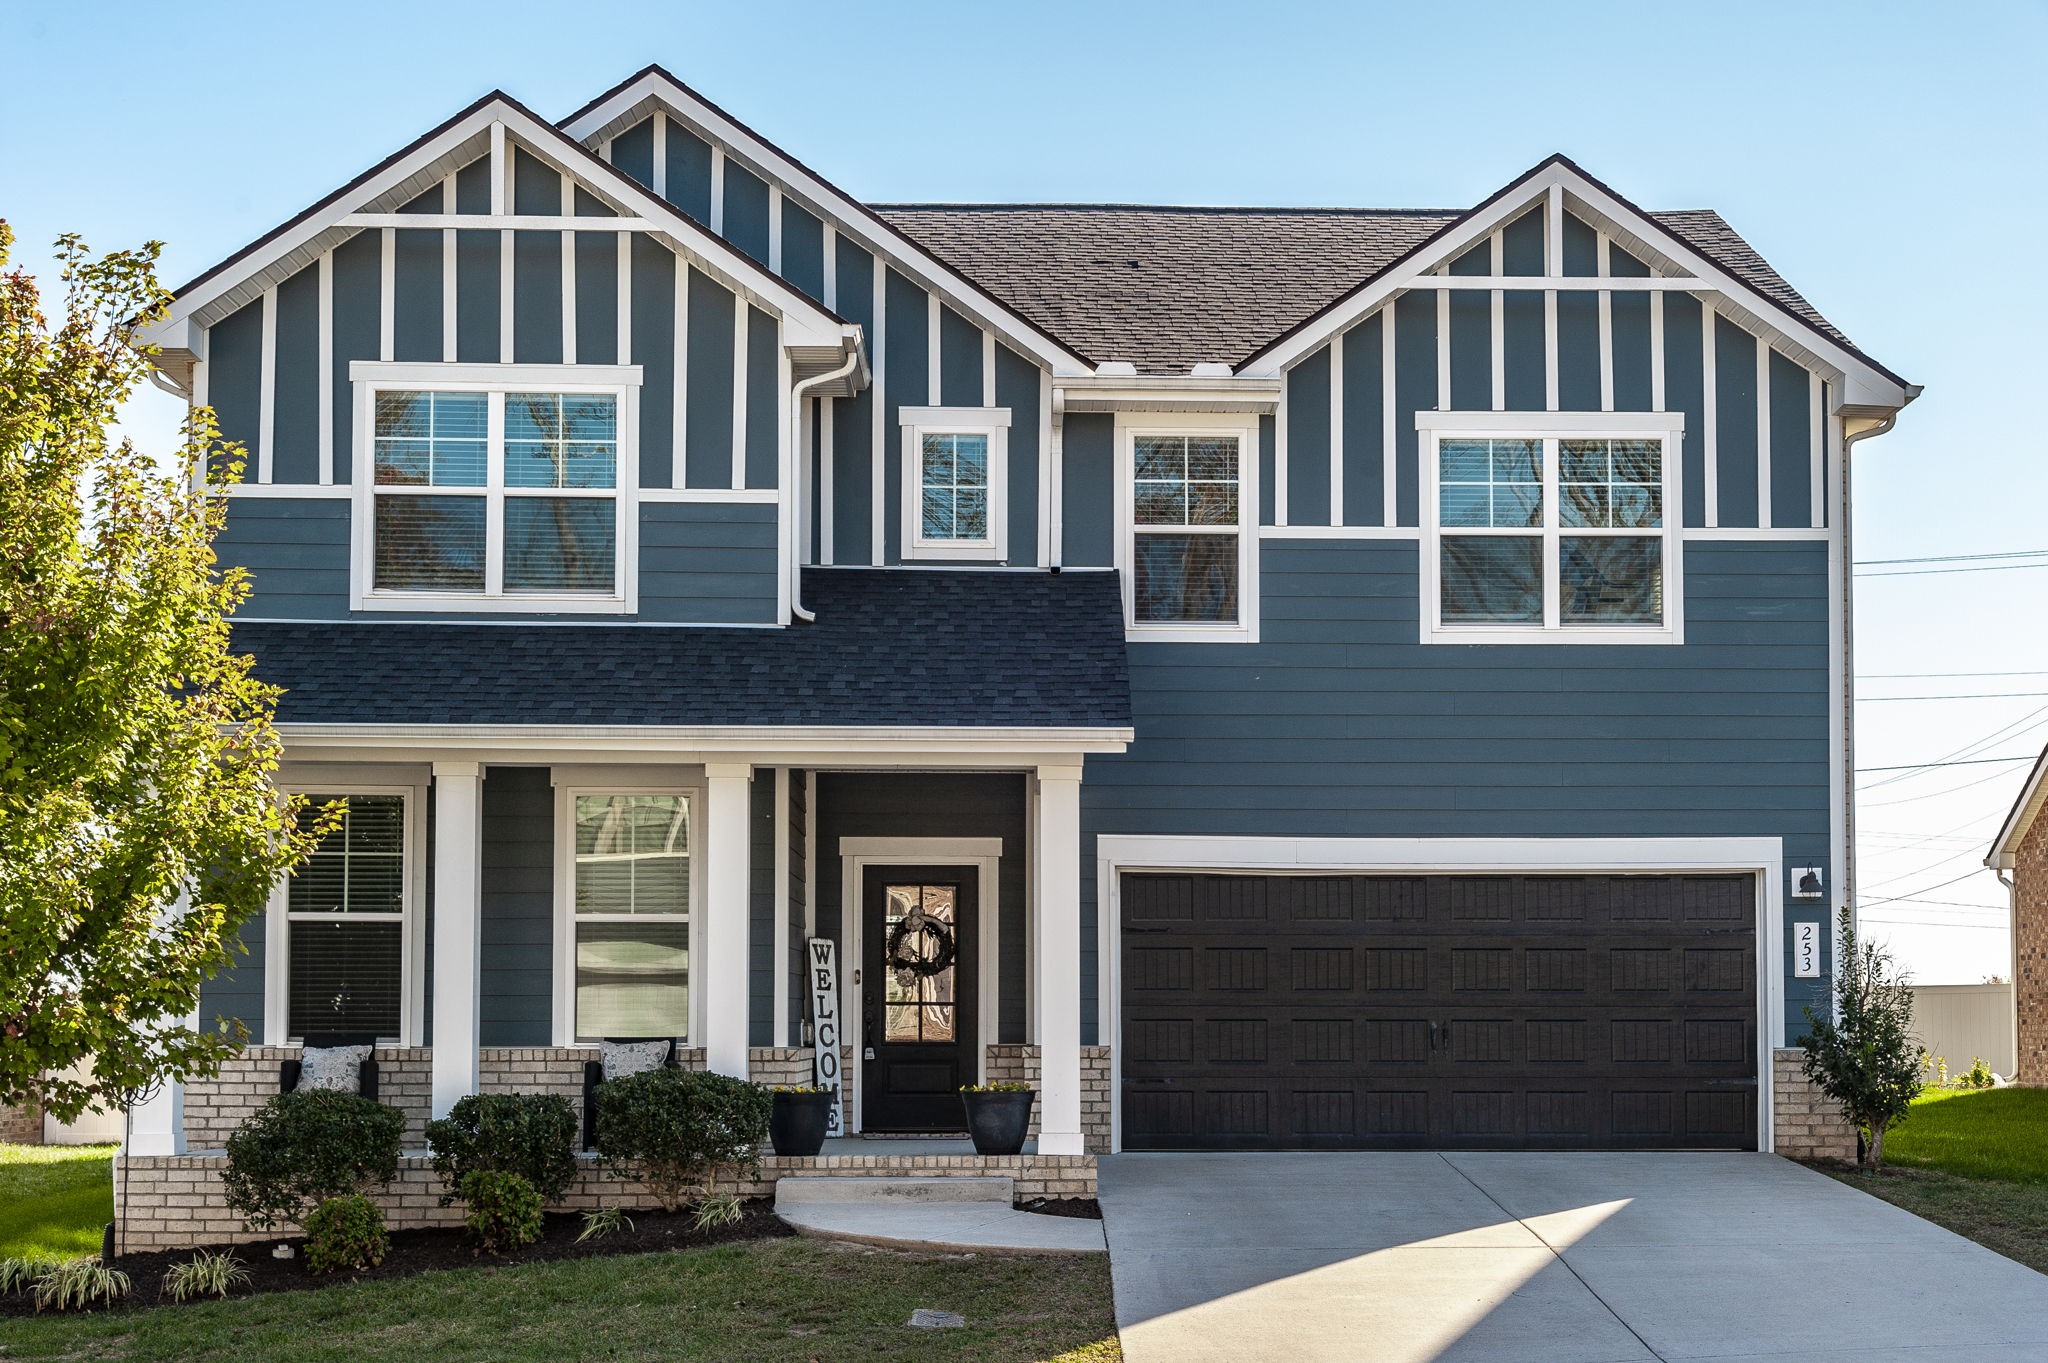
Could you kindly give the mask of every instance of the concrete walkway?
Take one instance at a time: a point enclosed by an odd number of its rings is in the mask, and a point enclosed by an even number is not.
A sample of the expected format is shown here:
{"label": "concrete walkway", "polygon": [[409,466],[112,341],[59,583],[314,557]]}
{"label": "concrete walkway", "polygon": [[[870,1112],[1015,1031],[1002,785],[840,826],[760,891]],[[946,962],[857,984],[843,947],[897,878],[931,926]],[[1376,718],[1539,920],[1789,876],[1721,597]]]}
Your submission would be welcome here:
{"label": "concrete walkway", "polygon": [[1812,1363],[2040,1363],[2048,1358],[2048,1278],[1865,1194],[1772,1156],[1735,1154],[1389,1154],[1122,1155],[1101,1160],[1101,1188],[1120,1329],[1127,1363],[1627,1363],[1701,1359]]}
{"label": "concrete walkway", "polygon": [[802,1234],[912,1250],[1022,1254],[1102,1253],[1106,1247],[1102,1221],[1023,1212],[1013,1208],[1013,1180],[1006,1176],[970,1178],[787,1176],[777,1181],[775,1208],[779,1218]]}

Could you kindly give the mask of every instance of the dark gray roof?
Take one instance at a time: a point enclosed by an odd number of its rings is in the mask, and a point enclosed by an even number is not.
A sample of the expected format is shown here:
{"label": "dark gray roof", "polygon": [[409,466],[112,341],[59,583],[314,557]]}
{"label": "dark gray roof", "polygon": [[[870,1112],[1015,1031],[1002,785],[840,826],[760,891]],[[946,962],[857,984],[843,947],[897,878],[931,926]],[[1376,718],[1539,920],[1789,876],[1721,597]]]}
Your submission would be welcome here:
{"label": "dark gray roof", "polygon": [[[1240,363],[1469,211],[1092,205],[901,204],[874,206],[880,215],[1010,304],[1032,322],[1065,340],[1095,361],[1129,361],[1142,373],[1185,374],[1195,362]],[[1746,284],[1843,345],[1849,342],[1712,210],[1649,213],[1650,217]]]}
{"label": "dark gray roof", "polygon": [[235,646],[255,656],[257,675],[285,689],[277,717],[285,723],[528,725],[700,725],[1128,727],[1131,719],[1121,600],[1116,575],[1107,572],[821,569],[803,575],[804,602],[818,620],[781,629],[674,626],[418,623],[385,620],[320,623],[248,621],[234,625]]}

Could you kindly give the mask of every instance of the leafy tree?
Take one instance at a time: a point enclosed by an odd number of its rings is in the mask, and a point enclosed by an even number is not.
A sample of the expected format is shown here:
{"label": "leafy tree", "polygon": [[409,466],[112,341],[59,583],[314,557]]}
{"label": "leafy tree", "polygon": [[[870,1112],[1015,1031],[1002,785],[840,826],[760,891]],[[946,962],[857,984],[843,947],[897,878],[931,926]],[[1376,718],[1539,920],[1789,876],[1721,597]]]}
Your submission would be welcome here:
{"label": "leafy tree", "polygon": [[1808,1079],[1839,1104],[1846,1118],[1858,1128],[1860,1163],[1874,1173],[1881,1165],[1884,1140],[1889,1128],[1904,1119],[1922,1087],[1921,1061],[1923,1050],[1912,1031],[1913,999],[1907,983],[1884,948],[1859,941],[1850,909],[1843,907],[1838,926],[1838,966],[1824,1010],[1804,1009],[1811,1031],[1798,1042],[1807,1050],[1803,1067]]}
{"label": "leafy tree", "polygon": [[[186,1027],[204,978],[229,963],[237,928],[264,905],[271,886],[301,860],[332,815],[299,828],[298,807],[272,788],[280,743],[271,725],[276,694],[230,646],[228,617],[248,592],[243,572],[217,568],[211,545],[225,517],[225,498],[196,487],[195,471],[209,466],[216,486],[239,477],[243,451],[220,440],[209,409],[194,410],[166,470],[112,431],[120,407],[147,375],[148,357],[133,341],[136,325],[161,317],[169,297],[154,275],[160,244],[94,257],[75,235],[58,240],[62,312],[54,326],[44,317],[35,280],[7,263],[14,234],[0,220],[0,1102],[38,1101],[61,1120],[137,1095],[164,1077],[213,1073],[241,1036]],[[86,1078],[62,1078],[63,1070],[89,1059]]]}

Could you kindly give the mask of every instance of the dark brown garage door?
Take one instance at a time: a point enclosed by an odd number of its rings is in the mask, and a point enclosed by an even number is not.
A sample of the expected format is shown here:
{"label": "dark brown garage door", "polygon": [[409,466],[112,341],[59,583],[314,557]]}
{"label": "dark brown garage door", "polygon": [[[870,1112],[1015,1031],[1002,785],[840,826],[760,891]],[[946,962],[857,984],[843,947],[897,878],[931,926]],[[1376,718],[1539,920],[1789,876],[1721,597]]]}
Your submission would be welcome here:
{"label": "dark brown garage door", "polygon": [[1286,876],[1127,874],[1122,878],[1122,1129],[1125,1149],[1587,1148],[1756,1148],[1755,878],[1746,876]]}

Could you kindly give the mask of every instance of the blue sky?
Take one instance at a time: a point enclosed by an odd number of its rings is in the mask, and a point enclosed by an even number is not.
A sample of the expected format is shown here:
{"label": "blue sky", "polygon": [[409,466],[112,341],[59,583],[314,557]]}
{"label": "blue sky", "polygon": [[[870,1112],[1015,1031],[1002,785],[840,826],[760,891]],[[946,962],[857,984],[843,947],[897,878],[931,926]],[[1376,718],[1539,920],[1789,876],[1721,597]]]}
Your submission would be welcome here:
{"label": "blue sky", "polygon": [[[100,249],[164,239],[167,279],[179,282],[278,223],[494,86],[554,119],[654,60],[857,196],[872,200],[1051,200],[1452,207],[1470,205],[1553,151],[1563,151],[1645,208],[1715,207],[1862,347],[1928,389],[1892,433],[1857,455],[1859,560],[2048,548],[2048,445],[2031,410],[2047,364],[2048,275],[2028,264],[2048,210],[2048,109],[2038,95],[2048,51],[2048,6],[2036,3],[1402,4],[607,4],[363,4],[346,8],[270,5],[43,5],[9,18],[10,78],[0,85],[0,211],[19,231],[18,261],[41,271],[51,237],[75,229]],[[1983,756],[2039,750],[2048,716],[2048,694],[2048,569],[1864,578],[1857,617],[1862,696],[1999,696],[1859,704],[1859,763],[1925,763],[2014,724]],[[2025,770],[2018,763],[1868,775],[1862,870],[1870,912],[1924,981],[1968,981],[2007,970],[2002,890],[1974,867]],[[141,439],[165,443],[171,407],[153,394],[129,418]]]}

